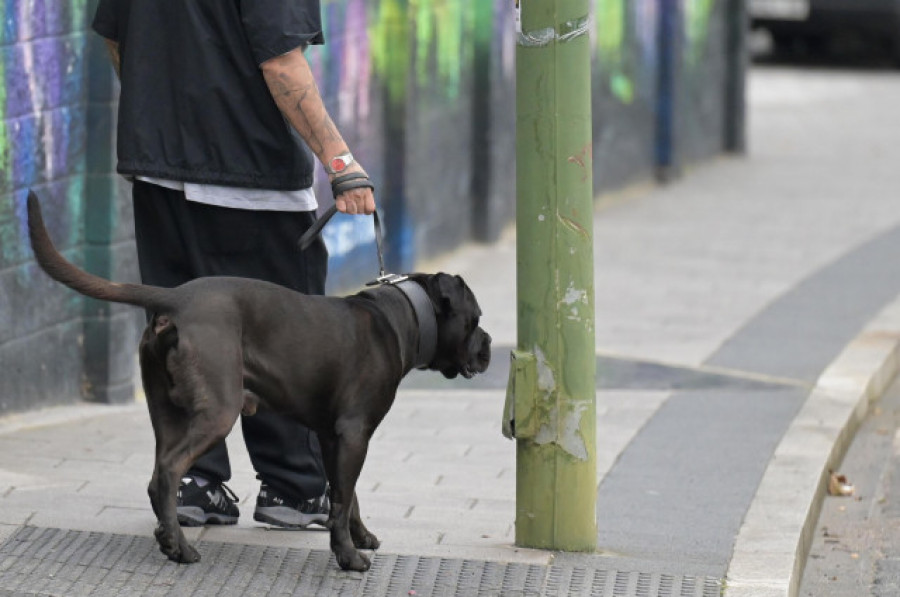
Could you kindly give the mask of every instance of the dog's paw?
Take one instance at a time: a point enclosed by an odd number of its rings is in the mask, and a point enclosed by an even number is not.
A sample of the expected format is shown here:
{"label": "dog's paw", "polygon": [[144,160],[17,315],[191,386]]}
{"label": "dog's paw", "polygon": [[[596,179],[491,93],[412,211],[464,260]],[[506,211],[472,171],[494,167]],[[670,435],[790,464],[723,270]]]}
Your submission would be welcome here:
{"label": "dog's paw", "polygon": [[179,538],[178,536],[168,532],[161,524],[157,528],[154,533],[158,542],[160,551],[170,560],[174,562],[188,564],[199,562],[201,557],[198,551],[186,541],[184,537]]}
{"label": "dog's paw", "polygon": [[186,544],[174,549],[161,545],[160,546],[160,551],[168,557],[168,559],[174,562],[184,564],[192,564],[200,561],[201,557],[198,551],[192,546]]}
{"label": "dog's paw", "polygon": [[370,569],[371,564],[369,558],[356,549],[343,552],[335,552],[336,559],[342,570],[350,570],[364,572]]}
{"label": "dog's paw", "polygon": [[175,561],[185,564],[191,564],[201,561],[201,554],[192,546],[186,543],[182,543],[180,550],[179,559]]}
{"label": "dog's paw", "polygon": [[360,536],[354,536],[353,539],[354,546],[359,549],[374,550],[378,549],[380,546],[380,542],[376,536],[370,532],[367,532]]}

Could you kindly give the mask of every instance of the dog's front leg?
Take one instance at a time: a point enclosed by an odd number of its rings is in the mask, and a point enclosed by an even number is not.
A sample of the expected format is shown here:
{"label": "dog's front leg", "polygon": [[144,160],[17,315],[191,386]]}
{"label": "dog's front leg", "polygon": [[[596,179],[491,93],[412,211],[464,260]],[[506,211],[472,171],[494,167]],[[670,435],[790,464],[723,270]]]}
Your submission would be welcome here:
{"label": "dog's front leg", "polygon": [[[320,441],[331,487],[331,509],[329,517],[330,529],[330,546],[340,567],[345,570],[367,571],[370,566],[370,560],[358,550],[351,535],[350,524],[355,502],[355,486],[366,455],[368,444],[368,436],[362,432],[359,424],[340,423],[336,426],[338,433],[331,437],[320,436]],[[354,518],[359,519],[358,512]]]}
{"label": "dog's front leg", "polygon": [[353,543],[359,549],[375,550],[380,546],[380,542],[376,536],[368,530],[362,521],[356,492],[354,491],[351,509],[349,515],[349,529]]}

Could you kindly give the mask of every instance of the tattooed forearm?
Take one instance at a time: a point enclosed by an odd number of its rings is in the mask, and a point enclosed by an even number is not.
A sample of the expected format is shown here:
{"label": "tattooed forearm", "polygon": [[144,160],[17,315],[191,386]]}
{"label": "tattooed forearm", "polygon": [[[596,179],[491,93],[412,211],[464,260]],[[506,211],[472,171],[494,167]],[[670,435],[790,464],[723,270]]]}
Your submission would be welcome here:
{"label": "tattooed forearm", "polygon": [[[305,127],[301,124],[298,131],[307,143],[312,151],[318,156],[324,156],[323,161],[328,160],[326,147],[339,145],[343,147],[344,143],[336,127],[324,108],[319,115],[304,109],[304,103],[302,99],[295,104],[296,119],[290,119],[300,122],[305,121]],[[337,153],[343,153],[346,149],[340,149]]]}
{"label": "tattooed forearm", "polygon": [[263,74],[275,101],[281,111],[320,160],[325,163],[336,155],[347,151],[347,147],[335,125],[326,110],[310,69],[302,53],[298,50],[270,60],[263,65]]}

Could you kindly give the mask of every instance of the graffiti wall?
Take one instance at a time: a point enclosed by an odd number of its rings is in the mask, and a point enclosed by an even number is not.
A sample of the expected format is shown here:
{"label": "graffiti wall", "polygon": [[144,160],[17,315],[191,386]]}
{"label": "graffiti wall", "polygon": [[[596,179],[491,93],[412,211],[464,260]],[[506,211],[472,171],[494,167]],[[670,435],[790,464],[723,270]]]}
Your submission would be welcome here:
{"label": "graffiti wall", "polygon": [[679,74],[676,95],[678,110],[678,122],[675,139],[677,153],[682,161],[688,163],[699,161],[721,152],[725,126],[729,108],[726,99],[727,84],[726,15],[724,0],[684,0],[683,11],[683,27],[684,35],[681,55],[682,67]]}
{"label": "graffiti wall", "polygon": [[[47,215],[48,223],[63,249],[75,249],[83,242],[82,218],[85,122],[81,117],[85,86],[83,38],[76,33],[82,26],[86,2],[50,3],[0,2],[2,58],[0,62],[0,218],[0,359],[4,372],[0,382],[0,411],[25,408],[33,402],[41,403],[80,395],[81,363],[78,346],[81,333],[81,301],[72,296],[55,292],[29,261],[25,214],[25,188],[37,184],[56,197]],[[70,346],[70,350],[56,354],[60,345]],[[59,375],[48,375],[50,369],[59,369]]]}
{"label": "graffiti wall", "polygon": [[727,91],[730,77],[743,77],[744,73],[728,71],[727,33],[728,10],[738,10],[738,4],[727,0],[594,0],[593,80],[594,179],[596,192],[618,188],[632,181],[649,178],[716,155],[725,149],[725,127],[736,108],[730,105]]}
{"label": "graffiti wall", "polygon": [[[49,281],[33,262],[27,237],[25,202],[28,189],[34,189],[41,199],[48,229],[61,250],[74,261],[95,271],[133,277],[134,263],[128,214],[100,209],[89,190],[99,188],[105,194],[107,207],[111,204],[109,186],[115,180],[109,171],[113,88],[107,83],[105,98],[97,98],[97,79],[91,84],[91,45],[85,28],[94,3],[87,0],[0,0],[0,231],[0,402],[0,413],[69,402],[78,397],[108,401],[133,399],[133,358],[137,332],[136,313],[88,303],[79,296]],[[101,71],[109,83],[111,72],[107,64]]]}
{"label": "graffiti wall", "polygon": [[[0,333],[0,413],[68,402],[80,398],[115,402],[133,397],[134,355],[143,315],[128,308],[87,301],[49,281],[33,263],[26,232],[25,199],[29,187],[39,192],[51,234],[67,257],[96,273],[124,282],[137,279],[128,185],[114,173],[114,133],[117,87],[101,41],[88,30],[97,0],[0,0]],[[468,240],[492,241],[512,221],[515,207],[515,56],[517,39],[513,0],[321,0],[327,44],[309,49],[308,56],[331,115],[374,182],[385,229],[385,257],[389,271],[405,271]],[[591,0],[594,178],[597,194],[658,173],[663,155],[672,155],[678,164],[701,160],[722,151],[722,126],[729,113],[722,86],[732,74],[723,58],[726,32],[723,23],[729,0]],[[372,219],[338,215],[324,230],[330,253],[329,292],[346,292],[373,278],[378,271]],[[327,179],[320,169],[316,189],[322,210],[331,204]]]}
{"label": "graffiti wall", "polygon": [[[473,2],[469,0],[333,0],[324,2],[326,45],[309,50],[309,57],[333,117],[376,185],[376,198],[384,215],[386,263],[392,271],[409,271],[420,259],[432,257],[474,237],[484,240],[495,238],[511,217],[514,204],[514,74],[515,44],[511,3],[504,0]],[[329,288],[353,288],[377,273],[373,224],[367,219],[337,216],[324,232],[331,254]],[[330,194],[322,170],[317,192],[323,206],[330,204]]]}
{"label": "graffiti wall", "polygon": [[617,188],[632,181],[652,175],[655,164],[654,150],[655,146],[657,85],[659,0],[596,0],[594,4],[593,67],[593,103],[594,173],[595,189],[599,191]]}

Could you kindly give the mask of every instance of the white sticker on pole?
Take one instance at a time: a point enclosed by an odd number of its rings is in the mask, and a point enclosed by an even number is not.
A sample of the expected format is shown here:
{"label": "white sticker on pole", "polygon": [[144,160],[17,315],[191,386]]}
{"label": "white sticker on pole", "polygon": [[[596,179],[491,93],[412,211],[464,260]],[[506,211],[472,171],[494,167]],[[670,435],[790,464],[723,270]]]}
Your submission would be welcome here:
{"label": "white sticker on pole", "polygon": [[517,33],[522,33],[521,12],[521,4],[523,0],[515,0],[515,24]]}
{"label": "white sticker on pole", "polygon": [[805,20],[809,17],[811,9],[810,0],[750,0],[748,7],[749,15],[753,18],[779,20]]}

